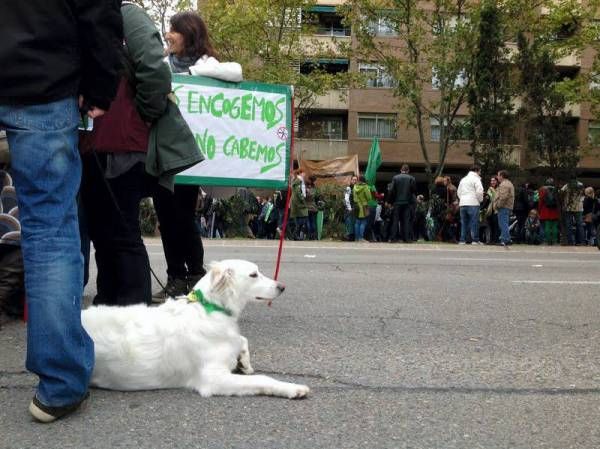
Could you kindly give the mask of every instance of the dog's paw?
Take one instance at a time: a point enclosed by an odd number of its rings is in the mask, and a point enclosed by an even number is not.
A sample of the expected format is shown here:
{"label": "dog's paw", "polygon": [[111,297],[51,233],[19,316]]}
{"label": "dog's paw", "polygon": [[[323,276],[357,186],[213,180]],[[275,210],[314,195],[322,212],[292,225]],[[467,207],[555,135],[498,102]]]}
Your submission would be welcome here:
{"label": "dog's paw", "polygon": [[240,358],[237,363],[236,367],[233,371],[234,374],[238,374],[249,375],[254,373],[254,370],[249,361],[244,361],[244,359]]}
{"label": "dog's paw", "polygon": [[290,393],[288,397],[291,399],[302,399],[306,397],[310,391],[310,387],[303,385],[295,385],[290,389]]}

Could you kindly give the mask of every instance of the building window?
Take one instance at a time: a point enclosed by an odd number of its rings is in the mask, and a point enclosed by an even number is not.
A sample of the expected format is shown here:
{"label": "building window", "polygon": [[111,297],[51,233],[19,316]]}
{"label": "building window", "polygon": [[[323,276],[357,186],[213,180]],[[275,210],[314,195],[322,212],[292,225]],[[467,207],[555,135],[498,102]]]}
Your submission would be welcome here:
{"label": "building window", "polygon": [[588,141],[591,146],[595,147],[599,147],[600,145],[600,122],[596,121],[590,121],[588,125]]}
{"label": "building window", "polygon": [[[457,141],[472,140],[471,129],[467,117],[455,117],[453,121],[452,140]],[[441,127],[439,121],[431,116],[430,121],[431,141],[435,142],[439,142],[441,137]]]}
{"label": "building window", "polygon": [[396,124],[397,118],[395,114],[359,114],[358,119],[358,136],[361,138],[374,138],[372,137],[395,139],[396,137]]}
{"label": "building window", "polygon": [[393,24],[391,20],[385,17],[380,17],[376,19],[369,22],[368,27],[369,31],[375,36],[380,37],[391,37],[399,35],[394,28]]}
{"label": "building window", "polygon": [[384,67],[375,64],[361,63],[359,65],[359,72],[364,75],[368,76],[367,83],[367,87],[378,88],[393,88],[395,83],[393,77],[387,73]]}
{"label": "building window", "polygon": [[[461,88],[466,86],[468,82],[468,78],[464,69],[462,69],[456,76],[454,83],[454,88]],[[441,87],[441,83],[438,72],[437,68],[433,67],[432,70],[432,82],[431,82],[433,90],[439,90]]]}

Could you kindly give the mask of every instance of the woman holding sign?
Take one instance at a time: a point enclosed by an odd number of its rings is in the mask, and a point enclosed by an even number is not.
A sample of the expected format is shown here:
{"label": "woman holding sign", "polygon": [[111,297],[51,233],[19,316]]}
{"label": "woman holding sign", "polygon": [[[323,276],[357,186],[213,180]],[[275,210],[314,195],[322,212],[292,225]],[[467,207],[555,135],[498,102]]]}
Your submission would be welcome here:
{"label": "woman holding sign", "polygon": [[[199,230],[195,220],[195,212],[200,186],[188,185],[175,185],[174,192],[158,185],[153,195],[154,204],[156,209],[167,266],[168,279],[165,288],[153,295],[153,302],[163,302],[166,298],[187,294],[205,273],[203,247]],[[228,81],[242,81],[242,67],[236,63],[220,63],[215,59],[216,53],[210,42],[207,28],[200,16],[194,12],[181,12],[170,18],[170,31],[165,35],[168,45],[166,61],[173,73],[179,73],[210,76]]]}

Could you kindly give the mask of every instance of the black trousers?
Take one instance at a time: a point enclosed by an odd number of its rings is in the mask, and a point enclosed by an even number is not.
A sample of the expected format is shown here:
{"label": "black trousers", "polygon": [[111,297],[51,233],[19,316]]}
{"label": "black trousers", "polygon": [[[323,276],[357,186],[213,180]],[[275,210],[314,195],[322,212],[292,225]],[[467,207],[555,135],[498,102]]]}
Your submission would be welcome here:
{"label": "black trousers", "polygon": [[199,191],[199,186],[189,185],[175,185],[174,193],[157,184],[154,190],[153,199],[158,220],[162,243],[167,264],[167,273],[170,277],[184,279],[189,276],[200,276],[204,274],[204,252],[199,228],[195,218],[195,214]]}
{"label": "black trousers", "polygon": [[393,207],[392,223],[390,233],[390,240],[394,241],[398,239],[398,225],[401,218],[401,226],[402,238],[404,242],[408,242],[411,237],[412,228],[412,224],[410,219],[411,215],[411,204],[395,204]]}
{"label": "black trousers", "polygon": [[142,162],[138,163],[125,173],[117,177],[106,180],[114,195],[114,200],[109,191],[103,178],[106,164],[106,154],[98,154],[98,160],[91,154],[82,157],[83,169],[81,195],[89,236],[94,246],[97,269],[97,295],[94,299],[94,304],[101,304],[122,306],[139,303],[151,304],[151,289],[150,266],[147,252],[142,239],[139,219],[140,203],[146,189],[148,179]]}

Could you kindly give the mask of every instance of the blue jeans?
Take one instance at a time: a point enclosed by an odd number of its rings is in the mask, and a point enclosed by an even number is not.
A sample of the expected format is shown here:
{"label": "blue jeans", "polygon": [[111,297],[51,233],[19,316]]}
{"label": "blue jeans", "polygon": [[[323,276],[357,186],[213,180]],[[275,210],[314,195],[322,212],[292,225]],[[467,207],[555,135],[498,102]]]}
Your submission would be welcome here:
{"label": "blue jeans", "polygon": [[[583,212],[578,212],[566,211],[565,214],[565,225],[567,232],[567,236],[568,244],[572,245],[584,243],[585,239],[584,227],[583,222]],[[573,228],[573,224],[575,224],[575,234]]]}
{"label": "blue jeans", "polygon": [[36,395],[43,404],[50,406],[63,406],[80,400],[86,394],[94,362],[94,344],[81,325],[81,300],[83,285],[83,262],[80,243],[76,199],[81,177],[81,164],[78,151],[78,101],[74,97],[46,104],[22,106],[0,105],[0,127],[6,128],[11,155],[11,170],[16,188],[22,231],[22,243],[28,311],[28,323],[26,368],[40,377]]}
{"label": "blue jeans", "polygon": [[460,238],[460,242],[466,242],[467,232],[470,231],[472,242],[479,242],[479,206],[461,206],[460,209],[461,229]]}
{"label": "blue jeans", "polygon": [[509,220],[511,209],[505,208],[498,208],[498,223],[500,230],[500,241],[503,243],[510,243],[511,241],[509,226]]}
{"label": "blue jeans", "polygon": [[364,239],[364,234],[367,222],[367,217],[363,217],[365,218],[356,218],[355,220],[354,227],[355,241],[361,240]]}

